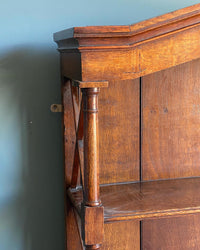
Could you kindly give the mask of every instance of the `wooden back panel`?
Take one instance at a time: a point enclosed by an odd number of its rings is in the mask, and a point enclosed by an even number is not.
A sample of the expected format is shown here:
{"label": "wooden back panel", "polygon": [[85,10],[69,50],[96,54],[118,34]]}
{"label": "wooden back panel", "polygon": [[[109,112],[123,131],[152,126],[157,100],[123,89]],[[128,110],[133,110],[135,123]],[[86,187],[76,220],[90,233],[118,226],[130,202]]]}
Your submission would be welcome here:
{"label": "wooden back panel", "polygon": [[133,181],[139,180],[139,107],[140,103],[139,96],[139,79],[134,80],[116,81],[109,81],[109,87],[101,90],[99,96],[99,129],[100,151],[100,183],[111,183]]}
{"label": "wooden back panel", "polygon": [[[139,79],[122,81],[109,81],[109,89],[102,89],[99,102],[100,148],[100,183],[109,183],[135,181],[139,180],[140,170],[142,173],[141,180],[163,179],[200,176],[200,125],[200,60],[196,60],[143,77],[141,82],[142,92],[140,98],[140,83]],[[142,134],[141,143],[141,160],[140,157],[140,108],[142,118],[141,125]],[[141,171],[140,168],[140,159],[141,161]],[[140,107],[140,101],[142,106]]]}
{"label": "wooden back panel", "polygon": [[142,78],[142,174],[143,180],[162,179],[197,176],[200,176],[200,102],[200,59],[149,75]]}
{"label": "wooden back panel", "polygon": [[[141,180],[147,180],[177,178],[185,177],[200,176],[200,112],[200,59],[193,61],[142,77],[142,79],[126,80],[115,80],[109,81],[109,87],[101,89],[99,97],[99,129],[100,151],[100,184],[109,183],[139,181],[141,172]],[[75,134],[73,113],[71,109],[71,102],[67,107],[65,102],[65,111],[67,119],[65,123],[65,135],[68,130],[66,128],[70,128],[69,134],[73,137],[71,143],[68,138],[65,142],[65,148],[69,155],[65,155],[68,163],[66,167],[66,177],[69,183],[71,174],[71,167],[72,163],[69,159],[73,160]],[[65,100],[71,100],[70,96],[65,96]],[[140,153],[140,143],[142,148]],[[71,130],[73,127],[73,136]]]}
{"label": "wooden back panel", "polygon": [[122,221],[124,222],[106,223],[104,225],[104,241],[101,250],[129,250],[139,250],[140,248],[140,225],[139,221]]}
{"label": "wooden back panel", "polygon": [[142,222],[142,249],[155,250],[190,250],[188,249],[198,250],[200,245],[200,236],[199,238],[200,230],[199,224],[200,222],[200,218],[199,214],[195,214],[197,215],[192,215],[177,217],[157,219],[158,220],[151,220]]}

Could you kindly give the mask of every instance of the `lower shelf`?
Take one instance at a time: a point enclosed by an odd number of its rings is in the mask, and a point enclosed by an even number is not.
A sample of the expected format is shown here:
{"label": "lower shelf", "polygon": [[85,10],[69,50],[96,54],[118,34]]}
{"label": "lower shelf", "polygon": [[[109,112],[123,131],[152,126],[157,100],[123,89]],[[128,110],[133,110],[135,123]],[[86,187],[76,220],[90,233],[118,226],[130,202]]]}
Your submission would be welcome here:
{"label": "lower shelf", "polygon": [[[148,218],[172,216],[178,215],[191,214],[200,212],[200,177],[195,178],[177,179],[169,180],[144,182],[136,183],[120,184],[101,186],[100,190],[102,203],[104,207],[104,214],[105,222],[138,219],[142,220]],[[80,213],[82,198],[82,188],[78,189],[69,189],[68,194],[73,204],[79,213]]]}

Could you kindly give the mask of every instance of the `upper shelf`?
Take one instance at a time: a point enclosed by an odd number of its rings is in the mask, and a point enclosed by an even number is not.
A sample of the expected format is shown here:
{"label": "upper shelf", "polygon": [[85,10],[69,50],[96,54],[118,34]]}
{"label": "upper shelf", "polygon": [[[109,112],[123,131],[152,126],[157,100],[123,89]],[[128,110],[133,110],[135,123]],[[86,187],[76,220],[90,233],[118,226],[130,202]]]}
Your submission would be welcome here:
{"label": "upper shelf", "polygon": [[[106,222],[115,221],[135,219],[141,219],[179,215],[190,214],[200,212],[200,194],[198,191],[200,188],[200,178],[187,178],[185,179],[168,180],[123,184],[102,186],[100,190],[102,203],[104,207],[104,217]],[[75,190],[71,189],[68,193],[72,201],[80,214],[80,210],[82,199],[82,190]]]}

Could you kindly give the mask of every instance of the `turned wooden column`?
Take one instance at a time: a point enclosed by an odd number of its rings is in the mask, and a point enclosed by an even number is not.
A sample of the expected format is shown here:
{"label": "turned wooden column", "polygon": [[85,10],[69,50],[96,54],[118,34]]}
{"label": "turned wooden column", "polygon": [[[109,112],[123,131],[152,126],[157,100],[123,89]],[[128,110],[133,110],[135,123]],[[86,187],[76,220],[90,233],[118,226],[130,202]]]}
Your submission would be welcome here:
{"label": "turned wooden column", "polygon": [[85,193],[84,202],[84,206],[99,206],[101,203],[100,199],[99,186],[99,141],[98,118],[98,96],[100,89],[98,88],[87,88],[82,90],[83,94],[83,101],[84,123],[84,176],[85,186],[84,195]]}
{"label": "turned wooden column", "polygon": [[82,91],[83,108],[84,118],[84,198],[82,206],[82,235],[84,243],[87,249],[100,249],[100,245],[103,240],[103,208],[101,205],[99,186],[99,141],[98,118],[98,95],[100,91],[100,87],[95,87],[93,88],[83,88]]}

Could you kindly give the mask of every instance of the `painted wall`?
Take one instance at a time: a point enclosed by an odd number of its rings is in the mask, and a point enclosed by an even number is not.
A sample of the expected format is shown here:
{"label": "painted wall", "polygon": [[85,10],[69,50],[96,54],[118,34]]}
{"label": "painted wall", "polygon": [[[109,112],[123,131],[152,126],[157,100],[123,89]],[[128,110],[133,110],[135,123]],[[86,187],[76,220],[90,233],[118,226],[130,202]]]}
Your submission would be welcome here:
{"label": "painted wall", "polygon": [[54,1],[46,0],[24,1],[0,0],[0,22],[1,26],[0,33],[0,250],[64,250],[64,226],[63,181],[61,127],[61,114],[52,114],[49,109],[51,103],[60,103],[59,63],[59,59],[55,44],[52,40],[52,33],[73,26],[98,25],[110,25],[129,24],[197,3],[200,1],[178,0],[161,1],[157,0],[109,0],[94,1],[90,0],[78,1],[68,1],[60,0]]}

